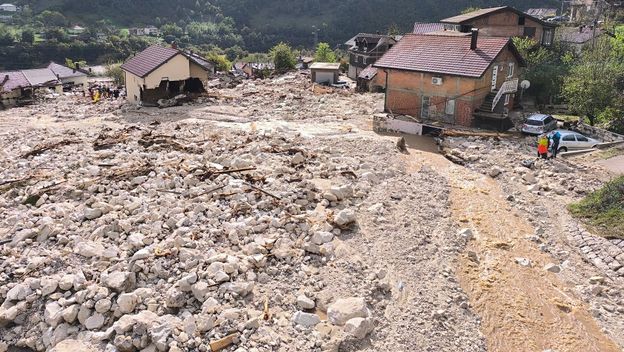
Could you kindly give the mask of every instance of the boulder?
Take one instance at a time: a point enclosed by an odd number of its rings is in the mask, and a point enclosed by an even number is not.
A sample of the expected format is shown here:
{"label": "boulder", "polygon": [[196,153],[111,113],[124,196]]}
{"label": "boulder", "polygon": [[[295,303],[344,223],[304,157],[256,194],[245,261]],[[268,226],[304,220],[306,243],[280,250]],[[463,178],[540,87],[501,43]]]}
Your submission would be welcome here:
{"label": "boulder", "polygon": [[320,318],[319,316],[315,314],[307,313],[301,311],[297,311],[293,316],[292,319],[293,323],[309,328],[314,326],[321,322]]}
{"label": "boulder", "polygon": [[335,215],[333,220],[338,226],[343,227],[347,226],[355,222],[356,220],[356,216],[355,212],[351,209],[344,209],[339,212],[339,213]]}
{"label": "boulder", "polygon": [[329,319],[332,324],[341,326],[345,325],[348,320],[355,318],[367,318],[369,314],[364,298],[354,297],[349,297],[351,298],[339,299],[336,302],[329,306],[327,313]]}
{"label": "boulder", "polygon": [[373,323],[372,323],[371,319],[358,317],[359,318],[354,318],[347,321],[344,327],[344,331],[354,337],[358,339],[362,339],[371,332],[373,331],[374,327]]}
{"label": "boulder", "polygon": [[311,299],[304,295],[299,295],[297,298],[297,306],[302,309],[306,309],[307,310],[315,308],[315,304],[314,300]]}

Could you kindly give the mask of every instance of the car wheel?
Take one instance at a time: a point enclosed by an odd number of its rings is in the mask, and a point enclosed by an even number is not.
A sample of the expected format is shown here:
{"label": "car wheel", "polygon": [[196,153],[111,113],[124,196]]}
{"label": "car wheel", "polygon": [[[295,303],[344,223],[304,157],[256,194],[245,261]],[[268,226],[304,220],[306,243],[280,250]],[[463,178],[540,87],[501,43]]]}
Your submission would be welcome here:
{"label": "car wheel", "polygon": [[567,147],[562,147],[557,151],[562,152],[566,152],[568,151]]}

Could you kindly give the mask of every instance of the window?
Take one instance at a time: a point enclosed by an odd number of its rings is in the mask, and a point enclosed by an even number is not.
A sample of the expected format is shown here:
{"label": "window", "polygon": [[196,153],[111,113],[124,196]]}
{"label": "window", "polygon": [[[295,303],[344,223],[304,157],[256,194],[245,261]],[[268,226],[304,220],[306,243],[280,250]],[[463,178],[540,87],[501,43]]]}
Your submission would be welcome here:
{"label": "window", "polygon": [[576,136],[576,140],[580,142],[586,142],[588,141],[587,137],[580,135],[576,134],[578,135],[574,135]]}
{"label": "window", "polygon": [[518,20],[518,25],[525,25],[526,18],[524,16],[520,16]]}
{"label": "window", "polygon": [[545,29],[544,31],[542,43],[543,45],[548,46],[552,45],[554,33],[555,32],[551,29]]}
{"label": "window", "polygon": [[445,113],[445,114],[450,116],[454,116],[455,110],[455,100],[453,99],[454,100],[449,100],[446,102]]}
{"label": "window", "polygon": [[524,27],[524,35],[525,37],[534,38],[536,33],[536,28],[534,27]]}
{"label": "window", "polygon": [[508,73],[507,77],[510,78],[512,78],[514,73],[515,64],[513,63],[509,63],[508,66]]}
{"label": "window", "polygon": [[503,105],[508,106],[509,104],[511,99],[511,95],[510,94],[506,94],[505,97],[505,104]]}
{"label": "window", "polygon": [[574,142],[575,140],[574,135],[570,135],[572,134],[563,136],[562,140],[565,141],[570,141]]}
{"label": "window", "polygon": [[543,122],[545,126],[546,125],[552,122],[553,121],[553,117],[551,116],[547,116],[544,120]]}

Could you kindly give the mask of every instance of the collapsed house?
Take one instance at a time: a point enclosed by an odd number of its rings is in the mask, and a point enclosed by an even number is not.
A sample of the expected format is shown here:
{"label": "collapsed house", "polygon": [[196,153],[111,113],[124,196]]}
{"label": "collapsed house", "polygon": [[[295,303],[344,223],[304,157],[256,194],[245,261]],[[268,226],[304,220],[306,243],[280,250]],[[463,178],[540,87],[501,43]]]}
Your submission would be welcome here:
{"label": "collapsed house", "polygon": [[0,72],[0,107],[6,108],[24,104],[32,101],[34,94],[38,89],[47,89],[57,93],[62,93],[62,84],[53,71],[47,68],[35,69],[7,72]]}
{"label": "collapsed house", "polygon": [[83,71],[78,67],[76,68],[72,68],[61,65],[51,61],[47,68],[51,70],[61,82],[64,89],[68,90],[72,90],[76,89],[85,91],[88,87],[88,74]]}
{"label": "collapsed house", "polygon": [[0,107],[10,107],[18,105],[22,99],[28,99],[32,94],[32,87],[24,75],[21,71],[15,71],[11,72],[1,72],[0,89]]}
{"label": "collapsed house", "polygon": [[128,101],[144,104],[156,104],[158,100],[172,98],[180,94],[205,92],[205,88],[209,79],[215,72],[215,65],[196,54],[180,50],[176,48],[168,48],[157,45],[153,45],[125,62],[121,67],[125,74],[125,82]]}

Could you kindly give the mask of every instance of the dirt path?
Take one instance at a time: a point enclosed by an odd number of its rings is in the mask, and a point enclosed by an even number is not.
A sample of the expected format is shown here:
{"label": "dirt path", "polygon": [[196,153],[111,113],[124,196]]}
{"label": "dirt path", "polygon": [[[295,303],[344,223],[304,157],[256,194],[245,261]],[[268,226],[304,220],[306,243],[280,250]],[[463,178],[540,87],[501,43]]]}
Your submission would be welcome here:
{"label": "dirt path", "polygon": [[[534,229],[524,217],[513,210],[505,200],[500,185],[494,180],[448,162],[441,156],[423,155],[416,151],[406,158],[406,162],[413,167],[424,164],[429,164],[449,181],[451,188],[452,217],[463,227],[473,228],[476,235],[458,261],[457,273],[461,285],[468,294],[473,308],[482,319],[481,329],[486,337],[489,351],[541,351],[549,349],[560,351],[621,351],[619,347],[604,334],[592,317],[586,304],[574,295],[573,291],[554,274],[544,270],[544,266],[553,260],[525,237],[534,233]],[[531,260],[531,267],[524,267],[515,262],[517,257]]]}

